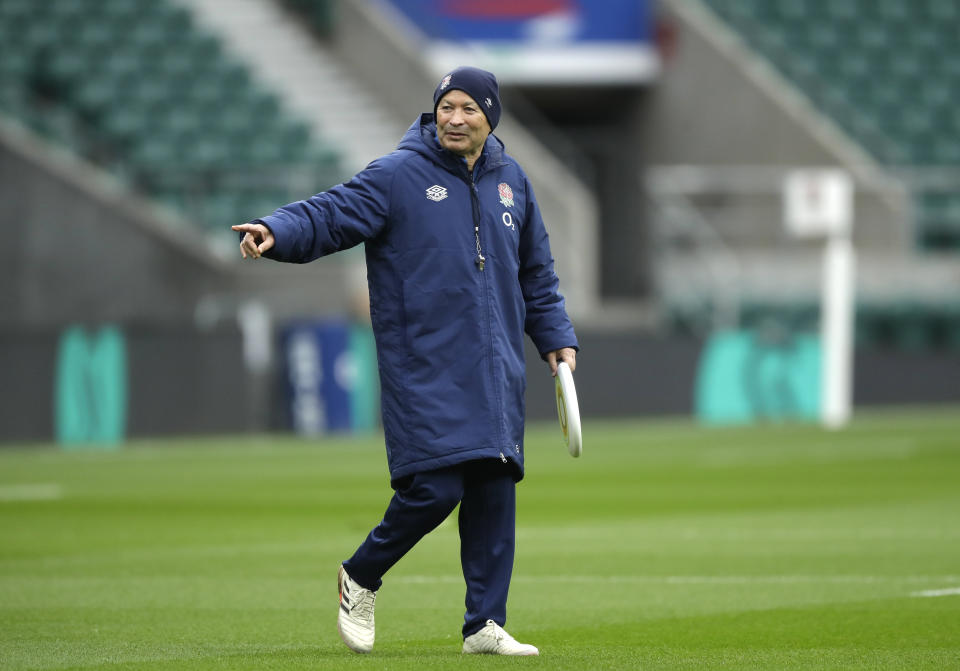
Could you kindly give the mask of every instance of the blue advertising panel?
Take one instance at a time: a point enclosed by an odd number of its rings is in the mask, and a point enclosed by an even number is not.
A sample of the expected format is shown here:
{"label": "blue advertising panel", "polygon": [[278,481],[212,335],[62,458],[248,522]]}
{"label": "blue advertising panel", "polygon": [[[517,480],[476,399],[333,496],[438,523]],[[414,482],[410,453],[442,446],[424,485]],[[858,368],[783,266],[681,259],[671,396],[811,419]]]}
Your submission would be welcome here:
{"label": "blue advertising panel", "polygon": [[505,83],[547,84],[556,83],[584,84],[643,83],[655,78],[660,68],[654,47],[653,0],[423,0],[386,0],[424,39],[426,59],[439,75],[462,63],[489,68]]}
{"label": "blue advertising panel", "polygon": [[319,322],[300,322],[291,324],[283,331],[281,340],[288,412],[291,428],[301,435],[316,435],[333,432],[366,431],[376,428],[378,409],[377,399],[378,393],[376,357],[372,333],[368,327],[359,327],[335,320]]}

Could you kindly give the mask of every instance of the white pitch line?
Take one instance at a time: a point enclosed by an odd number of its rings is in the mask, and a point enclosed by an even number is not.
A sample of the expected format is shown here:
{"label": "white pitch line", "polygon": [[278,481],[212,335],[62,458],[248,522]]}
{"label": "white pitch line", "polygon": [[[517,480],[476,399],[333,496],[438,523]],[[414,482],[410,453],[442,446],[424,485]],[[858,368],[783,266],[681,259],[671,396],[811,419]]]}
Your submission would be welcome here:
{"label": "white pitch line", "polygon": [[[599,576],[579,575],[555,575],[551,576],[514,576],[513,581],[536,583],[644,584],[709,585],[774,584],[870,584],[887,583],[960,582],[960,576],[948,575],[927,576],[917,575],[895,576],[860,575],[719,575],[715,576],[703,575],[675,575],[671,576],[639,575]],[[463,583],[463,578],[459,576],[433,576],[412,575],[395,578],[396,582],[410,584],[447,583]],[[956,588],[955,592],[960,594],[960,588]]]}
{"label": "white pitch line", "polygon": [[56,484],[47,483],[45,484],[26,484],[0,485],[0,502],[39,501],[57,500],[63,497],[63,491],[60,485]]}
{"label": "white pitch line", "polygon": [[954,596],[960,595],[960,587],[955,587],[953,588],[949,588],[919,591],[911,593],[911,597],[931,597]]}

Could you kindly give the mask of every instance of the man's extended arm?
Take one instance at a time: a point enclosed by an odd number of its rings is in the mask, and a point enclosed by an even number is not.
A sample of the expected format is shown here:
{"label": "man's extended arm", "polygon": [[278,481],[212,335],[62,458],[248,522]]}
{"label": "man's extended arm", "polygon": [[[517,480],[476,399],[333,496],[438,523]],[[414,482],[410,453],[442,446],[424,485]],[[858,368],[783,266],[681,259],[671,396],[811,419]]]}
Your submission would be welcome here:
{"label": "man's extended arm", "polygon": [[245,233],[241,243],[243,257],[258,259],[261,255],[274,260],[297,263],[305,263],[326,255],[352,247],[379,234],[386,224],[389,211],[389,194],[392,178],[393,164],[384,158],[375,161],[349,181],[306,199],[285,205],[271,214],[249,223],[233,226],[233,230]]}

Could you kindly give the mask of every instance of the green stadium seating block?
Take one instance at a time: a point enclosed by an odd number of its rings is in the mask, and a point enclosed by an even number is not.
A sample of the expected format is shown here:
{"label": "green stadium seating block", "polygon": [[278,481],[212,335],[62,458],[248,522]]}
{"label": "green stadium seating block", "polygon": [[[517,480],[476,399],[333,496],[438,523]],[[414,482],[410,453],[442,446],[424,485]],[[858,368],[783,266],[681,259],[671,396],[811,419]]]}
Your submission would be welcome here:
{"label": "green stadium seating block", "polygon": [[911,0],[876,0],[874,6],[874,11],[881,17],[887,20],[896,23],[905,22],[910,18],[912,13]]}
{"label": "green stadium seating block", "polygon": [[132,153],[131,158],[138,167],[144,169],[152,181],[157,175],[151,175],[149,170],[182,164],[184,158],[179,155],[178,149],[164,138],[152,137],[145,137],[137,144]]}
{"label": "green stadium seating block", "polygon": [[113,30],[120,31],[137,21],[141,15],[144,3],[139,3],[128,0],[98,0],[94,6],[98,14],[97,18],[100,23],[105,23],[112,26]]}
{"label": "green stadium seating block", "polygon": [[35,12],[38,3],[34,0],[2,0],[0,3],[0,22],[9,25],[18,25],[28,21]]}
{"label": "green stadium seating block", "polygon": [[17,82],[13,82],[0,79],[0,113],[4,113],[16,117],[20,117],[26,110],[28,104],[25,89]]}
{"label": "green stadium seating block", "polygon": [[832,2],[822,3],[819,8],[821,18],[825,19],[830,22],[829,25],[849,25],[859,20],[862,10],[858,3],[854,0],[833,0]]}
{"label": "green stadium seating block", "polygon": [[[786,74],[824,111],[883,163],[898,166],[921,166],[960,167],[960,114],[956,111],[960,88],[960,3],[955,0],[706,0],[744,39]],[[959,247],[950,220],[920,221],[919,240],[924,248],[955,250]]]}
{"label": "green stadium seating block", "polygon": [[33,58],[26,50],[18,49],[12,49],[5,52],[0,60],[0,82],[4,82],[15,83],[19,86],[26,86],[26,80],[30,77],[33,68]]}
{"label": "green stadium seating block", "polygon": [[948,25],[952,22],[960,21],[960,6],[953,0],[927,0],[926,5],[927,11],[930,18],[939,23],[944,23]]}
{"label": "green stadium seating block", "polygon": [[[0,43],[7,47],[0,61],[0,113],[15,116],[51,140],[69,145],[78,153],[100,163],[122,179],[213,230],[276,208],[293,198],[283,181],[323,183],[321,189],[340,180],[339,153],[319,139],[314,141],[305,125],[290,118],[278,98],[254,82],[247,67],[228,58],[218,39],[195,26],[189,11],[169,0],[0,0]],[[322,2],[318,11],[329,18],[330,3]]]}

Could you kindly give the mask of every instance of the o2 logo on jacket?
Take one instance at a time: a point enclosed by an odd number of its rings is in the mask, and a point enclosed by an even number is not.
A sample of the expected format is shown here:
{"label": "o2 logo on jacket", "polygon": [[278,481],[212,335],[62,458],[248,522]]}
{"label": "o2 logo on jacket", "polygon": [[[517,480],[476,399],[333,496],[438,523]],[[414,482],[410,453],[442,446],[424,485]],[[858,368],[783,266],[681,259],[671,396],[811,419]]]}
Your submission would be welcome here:
{"label": "o2 logo on jacket", "polygon": [[438,202],[448,197],[448,193],[446,188],[439,185],[434,185],[426,189],[426,197],[433,201]]}
{"label": "o2 logo on jacket", "polygon": [[513,207],[514,205],[513,193],[511,187],[506,183],[500,183],[498,186],[498,190],[500,201],[505,207]]}

